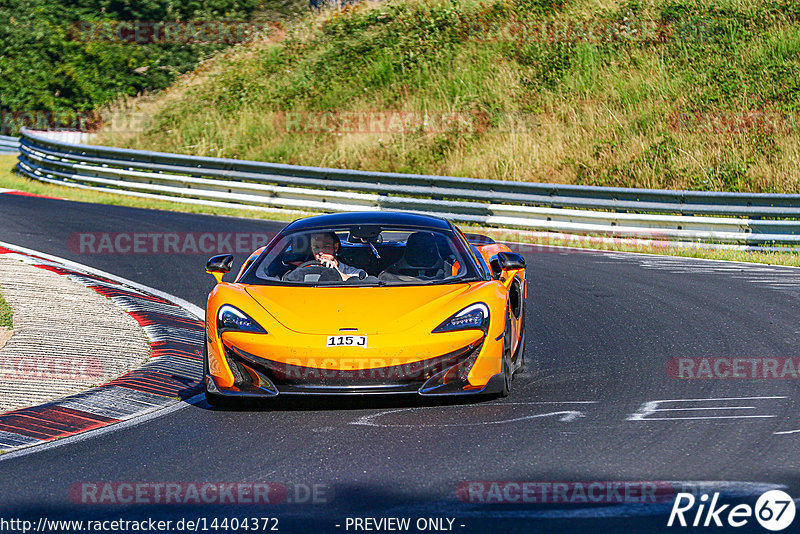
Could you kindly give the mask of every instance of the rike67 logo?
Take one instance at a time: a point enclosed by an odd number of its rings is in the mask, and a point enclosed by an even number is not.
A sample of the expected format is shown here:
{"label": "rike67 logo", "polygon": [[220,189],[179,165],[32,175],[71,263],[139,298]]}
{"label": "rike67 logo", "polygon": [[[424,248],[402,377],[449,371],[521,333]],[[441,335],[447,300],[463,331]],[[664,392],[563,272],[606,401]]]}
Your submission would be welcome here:
{"label": "rike67 logo", "polygon": [[747,504],[718,504],[720,493],[714,493],[709,503],[709,494],[702,494],[698,499],[691,493],[678,493],[671,511],[667,526],[696,527],[702,526],[706,527],[713,526],[720,527],[727,526],[736,528],[745,526],[755,517],[756,521],[764,528],[771,531],[780,531],[786,529],[793,522],[796,512],[796,505],[792,498],[786,493],[780,490],[770,490],[760,496],[753,507]]}

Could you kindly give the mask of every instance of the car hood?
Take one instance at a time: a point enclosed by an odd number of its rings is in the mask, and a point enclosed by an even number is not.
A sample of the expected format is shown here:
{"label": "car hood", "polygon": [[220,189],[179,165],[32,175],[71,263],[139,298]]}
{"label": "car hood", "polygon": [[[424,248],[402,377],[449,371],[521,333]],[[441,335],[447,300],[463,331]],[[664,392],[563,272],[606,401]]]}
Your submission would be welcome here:
{"label": "car hood", "polygon": [[[470,291],[472,284],[430,285],[432,286],[343,288],[266,286],[249,286],[246,290],[264,309],[286,328],[299,333],[333,335],[347,332],[356,335],[366,335],[402,332],[418,326],[434,328],[451,315],[459,310],[457,301]],[[356,329],[351,332],[341,329]],[[463,302],[464,307],[471,302]]]}

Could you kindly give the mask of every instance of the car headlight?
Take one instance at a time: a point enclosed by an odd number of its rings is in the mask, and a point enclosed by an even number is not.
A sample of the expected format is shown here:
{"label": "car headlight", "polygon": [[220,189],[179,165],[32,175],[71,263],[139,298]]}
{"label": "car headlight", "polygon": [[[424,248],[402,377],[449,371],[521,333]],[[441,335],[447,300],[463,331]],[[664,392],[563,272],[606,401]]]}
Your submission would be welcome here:
{"label": "car headlight", "polygon": [[224,305],[219,308],[217,319],[217,326],[218,334],[228,331],[236,331],[267,334],[266,330],[262,327],[254,320],[242,311],[230,305]]}
{"label": "car headlight", "polygon": [[431,332],[434,333],[473,329],[482,330],[485,334],[488,330],[489,320],[489,310],[487,305],[483,303],[476,303],[466,307],[449,318]]}

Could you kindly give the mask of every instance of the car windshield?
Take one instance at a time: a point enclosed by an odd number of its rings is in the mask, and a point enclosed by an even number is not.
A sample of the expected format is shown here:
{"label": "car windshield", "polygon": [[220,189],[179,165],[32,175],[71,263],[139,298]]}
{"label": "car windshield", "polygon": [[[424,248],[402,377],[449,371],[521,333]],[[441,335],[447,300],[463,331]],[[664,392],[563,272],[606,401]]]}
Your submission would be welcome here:
{"label": "car windshield", "polygon": [[376,225],[361,225],[350,227],[338,227],[288,233],[275,240],[247,271],[240,282],[249,284],[272,285],[327,286],[333,285],[366,286],[423,285],[457,283],[479,280],[480,276],[473,259],[452,231],[426,228],[383,227]]}

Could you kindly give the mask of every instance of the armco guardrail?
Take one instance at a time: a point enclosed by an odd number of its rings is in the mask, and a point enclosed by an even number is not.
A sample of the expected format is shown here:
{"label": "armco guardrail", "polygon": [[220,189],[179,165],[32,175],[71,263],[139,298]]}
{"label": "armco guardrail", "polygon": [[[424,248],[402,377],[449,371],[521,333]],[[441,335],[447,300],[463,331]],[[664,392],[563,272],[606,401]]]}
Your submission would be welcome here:
{"label": "armco guardrail", "polygon": [[14,154],[19,152],[19,147],[20,139],[16,137],[4,136],[0,136],[0,154]]}
{"label": "armco guardrail", "polygon": [[358,210],[402,210],[436,214],[453,220],[495,226],[589,234],[744,244],[800,244],[800,195],[748,194],[597,187],[359,171],[296,166],[229,159],[201,157],[89,145],[72,144],[49,138],[32,131],[22,130],[18,171],[31,178],[58,184],[189,203],[271,210],[351,211]]}

